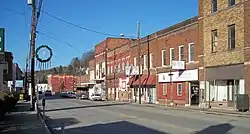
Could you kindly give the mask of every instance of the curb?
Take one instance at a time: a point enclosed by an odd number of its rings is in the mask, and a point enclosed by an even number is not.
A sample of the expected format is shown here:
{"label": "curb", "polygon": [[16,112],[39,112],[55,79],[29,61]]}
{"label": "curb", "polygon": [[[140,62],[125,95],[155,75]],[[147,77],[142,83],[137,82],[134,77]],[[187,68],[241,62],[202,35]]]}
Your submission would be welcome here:
{"label": "curb", "polygon": [[[52,134],[52,133],[46,123],[46,122],[43,121],[41,112],[39,112],[38,115],[40,121],[43,127],[44,128],[46,128],[44,130],[46,134]],[[40,110],[39,109],[39,111],[40,111]]]}
{"label": "curb", "polygon": [[195,112],[202,112],[206,114],[220,115],[224,115],[224,116],[228,115],[236,117],[250,118],[250,113],[249,115],[241,113],[235,113],[223,111],[214,111],[206,109],[202,110],[203,109],[196,109],[186,108],[170,107],[165,107],[158,105],[160,106],[154,105],[149,105],[141,104],[143,105],[132,103],[131,103],[132,105],[149,107],[156,107],[161,108],[165,110],[169,110],[167,109],[174,110],[186,111]]}

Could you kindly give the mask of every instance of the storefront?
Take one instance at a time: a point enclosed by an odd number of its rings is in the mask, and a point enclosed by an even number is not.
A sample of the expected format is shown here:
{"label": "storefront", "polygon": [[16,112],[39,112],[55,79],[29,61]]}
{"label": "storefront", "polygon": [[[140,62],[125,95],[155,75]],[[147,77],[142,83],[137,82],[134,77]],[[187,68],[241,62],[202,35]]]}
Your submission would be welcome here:
{"label": "storefront", "polygon": [[[140,79],[141,79],[141,102],[143,103],[147,103],[152,104],[156,103],[157,98],[156,85],[156,76],[154,75],[149,75],[146,74],[142,75]],[[139,80],[138,76],[134,76],[132,77],[131,77],[128,83],[130,85],[131,89],[131,94],[132,98],[131,98],[133,102],[135,102],[139,103]]]}
{"label": "storefront", "polygon": [[158,102],[162,104],[169,104],[182,105],[189,106],[193,104],[198,106],[199,102],[199,88],[198,73],[198,69],[193,69],[195,70],[188,70],[172,72],[172,82],[170,76],[170,72],[158,74],[158,92],[157,94]]}
{"label": "storefront", "polygon": [[236,96],[239,94],[244,94],[244,66],[243,64],[239,64],[237,65],[225,66],[210,68],[206,68],[206,78],[205,99],[207,104],[211,107],[215,106],[216,107],[235,107],[236,105]]}

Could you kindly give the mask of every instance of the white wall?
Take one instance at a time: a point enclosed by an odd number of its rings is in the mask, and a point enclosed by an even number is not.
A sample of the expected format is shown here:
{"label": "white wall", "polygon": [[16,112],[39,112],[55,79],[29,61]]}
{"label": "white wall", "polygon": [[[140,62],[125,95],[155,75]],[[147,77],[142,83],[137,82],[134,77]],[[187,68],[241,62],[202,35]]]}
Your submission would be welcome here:
{"label": "white wall", "polygon": [[244,79],[241,79],[239,82],[239,94],[245,94],[245,88],[244,90],[245,84]]}
{"label": "white wall", "polygon": [[91,70],[90,73],[90,80],[96,79],[95,78],[95,70]]}

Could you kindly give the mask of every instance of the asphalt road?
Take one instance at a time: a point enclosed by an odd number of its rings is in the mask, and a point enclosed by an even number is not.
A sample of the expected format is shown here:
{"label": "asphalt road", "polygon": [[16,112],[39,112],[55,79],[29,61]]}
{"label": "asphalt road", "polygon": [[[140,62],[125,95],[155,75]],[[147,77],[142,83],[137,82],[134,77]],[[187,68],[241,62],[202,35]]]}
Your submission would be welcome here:
{"label": "asphalt road", "polygon": [[46,114],[47,124],[54,133],[60,133],[60,127],[63,123],[65,127],[65,134],[135,134],[180,134],[224,134],[228,133],[233,134],[250,134],[250,129],[249,125],[250,123],[250,118],[245,118],[206,114],[201,112],[194,112],[171,110],[166,110],[159,108],[134,105],[135,104],[126,104],[122,103],[91,101],[86,100],[66,99],[52,97],[48,97],[46,101]]}

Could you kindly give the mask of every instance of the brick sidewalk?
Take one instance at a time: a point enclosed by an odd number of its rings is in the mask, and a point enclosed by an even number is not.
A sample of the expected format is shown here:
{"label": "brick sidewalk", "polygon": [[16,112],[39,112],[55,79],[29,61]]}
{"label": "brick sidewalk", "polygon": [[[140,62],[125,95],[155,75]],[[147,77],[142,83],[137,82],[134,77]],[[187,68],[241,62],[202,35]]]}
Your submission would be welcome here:
{"label": "brick sidewalk", "polygon": [[10,113],[5,115],[4,120],[2,121],[0,121],[0,133],[7,134],[18,134],[16,133],[23,134],[43,134],[43,130],[41,124],[37,118],[36,112],[34,111],[29,111],[30,106],[28,102],[18,102],[15,109]]}

